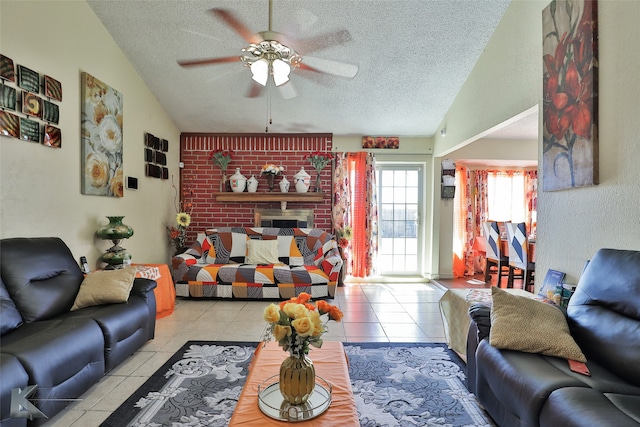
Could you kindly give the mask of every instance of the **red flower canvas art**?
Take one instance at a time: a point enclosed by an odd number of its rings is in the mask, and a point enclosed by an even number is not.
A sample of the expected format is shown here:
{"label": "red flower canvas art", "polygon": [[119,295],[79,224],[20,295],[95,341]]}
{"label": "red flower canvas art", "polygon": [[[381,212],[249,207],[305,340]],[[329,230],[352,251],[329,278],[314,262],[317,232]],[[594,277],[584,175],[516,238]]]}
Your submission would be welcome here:
{"label": "red flower canvas art", "polygon": [[542,11],[543,31],[543,58],[544,62],[543,91],[543,191],[550,191],[598,184],[597,97],[597,0],[570,1],[566,0],[554,0]]}

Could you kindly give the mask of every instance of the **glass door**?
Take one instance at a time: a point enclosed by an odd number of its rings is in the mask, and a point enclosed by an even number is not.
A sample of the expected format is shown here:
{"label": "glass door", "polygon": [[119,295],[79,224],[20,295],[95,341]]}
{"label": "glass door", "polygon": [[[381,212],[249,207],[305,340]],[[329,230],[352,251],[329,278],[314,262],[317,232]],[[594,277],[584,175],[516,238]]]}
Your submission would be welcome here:
{"label": "glass door", "polygon": [[376,171],[379,197],[378,202],[379,222],[378,275],[405,275],[416,276],[421,274],[422,270],[421,260],[422,236],[421,223],[423,202],[422,201],[422,168],[418,165],[382,164],[378,163]]}

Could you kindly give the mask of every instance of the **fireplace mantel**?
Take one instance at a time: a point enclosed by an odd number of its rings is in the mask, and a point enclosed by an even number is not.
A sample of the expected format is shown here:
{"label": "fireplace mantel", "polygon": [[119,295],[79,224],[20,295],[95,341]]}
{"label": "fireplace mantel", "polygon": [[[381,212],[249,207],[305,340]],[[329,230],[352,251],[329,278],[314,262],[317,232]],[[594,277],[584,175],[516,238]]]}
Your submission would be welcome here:
{"label": "fireplace mantel", "polygon": [[287,202],[322,202],[324,197],[324,193],[318,192],[309,192],[305,193],[291,192],[281,192],[276,191],[272,192],[256,192],[252,193],[246,192],[237,193],[231,192],[223,192],[213,193],[217,202],[243,202],[247,203],[276,202],[281,202],[282,208],[286,209]]}

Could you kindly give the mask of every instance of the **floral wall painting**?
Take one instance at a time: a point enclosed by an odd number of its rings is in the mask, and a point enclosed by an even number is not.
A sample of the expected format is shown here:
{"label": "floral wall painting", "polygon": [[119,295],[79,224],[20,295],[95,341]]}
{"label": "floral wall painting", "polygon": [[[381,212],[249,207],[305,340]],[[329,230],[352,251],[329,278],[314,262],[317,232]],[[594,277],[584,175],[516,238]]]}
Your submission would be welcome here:
{"label": "floral wall painting", "polygon": [[124,182],[123,174],[123,97],[119,92],[84,71],[82,77],[81,89],[82,99],[81,109],[82,180],[81,184],[82,194],[116,197],[123,197]]}
{"label": "floral wall painting", "polygon": [[364,136],[362,139],[362,148],[369,149],[373,148],[380,149],[399,149],[399,137],[382,137]]}
{"label": "floral wall painting", "polygon": [[597,83],[598,79],[597,32],[597,0],[554,0],[542,11],[543,39],[543,94],[544,98],[543,113],[543,155],[542,162],[544,191],[552,191],[598,184],[598,133],[597,120],[598,112]]}

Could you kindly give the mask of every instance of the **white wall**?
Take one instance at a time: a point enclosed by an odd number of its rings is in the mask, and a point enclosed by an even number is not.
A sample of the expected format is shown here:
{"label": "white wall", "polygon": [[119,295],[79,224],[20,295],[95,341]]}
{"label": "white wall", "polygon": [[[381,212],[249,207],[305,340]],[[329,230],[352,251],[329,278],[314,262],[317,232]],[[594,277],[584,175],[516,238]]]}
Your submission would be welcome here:
{"label": "white wall", "polygon": [[[107,223],[105,215],[123,215],[125,223],[134,227],[135,235],[121,244],[133,254],[133,262],[168,263],[170,254],[164,225],[174,222],[173,195],[170,181],[144,177],[144,133],[148,132],[169,140],[168,165],[178,184],[179,131],[167,115],[121,51],[84,1],[1,1],[0,6],[0,53],[31,69],[52,76],[62,83],[63,99],[60,105],[60,128],[62,132],[62,149],[54,149],[0,135],[0,237],[58,236],[68,244],[76,258],[85,255],[94,269],[100,253],[110,246],[109,242],[96,240],[94,234],[99,225]],[[138,178],[139,190],[126,190],[123,198],[81,195],[80,96],[81,72],[87,72],[122,93],[124,100],[124,175]]]}
{"label": "white wall", "polygon": [[[599,107],[600,185],[556,192],[539,192],[536,260],[538,275],[535,285],[539,285],[549,267],[567,272],[570,281],[577,281],[586,260],[600,247],[640,249],[640,119],[640,108],[637,95],[640,91],[640,81],[636,78],[640,65],[640,1],[599,1],[598,6],[599,30]],[[448,128],[446,138],[435,137],[434,159],[463,146],[485,131],[535,105],[542,105],[542,34],[541,12],[549,4],[548,0],[514,0],[442,124]],[[440,246],[441,272],[450,272],[451,248],[444,243]],[[434,225],[442,240],[452,235],[448,220]],[[450,215],[444,201],[440,207],[442,216]],[[540,141],[537,154],[542,158]]]}

